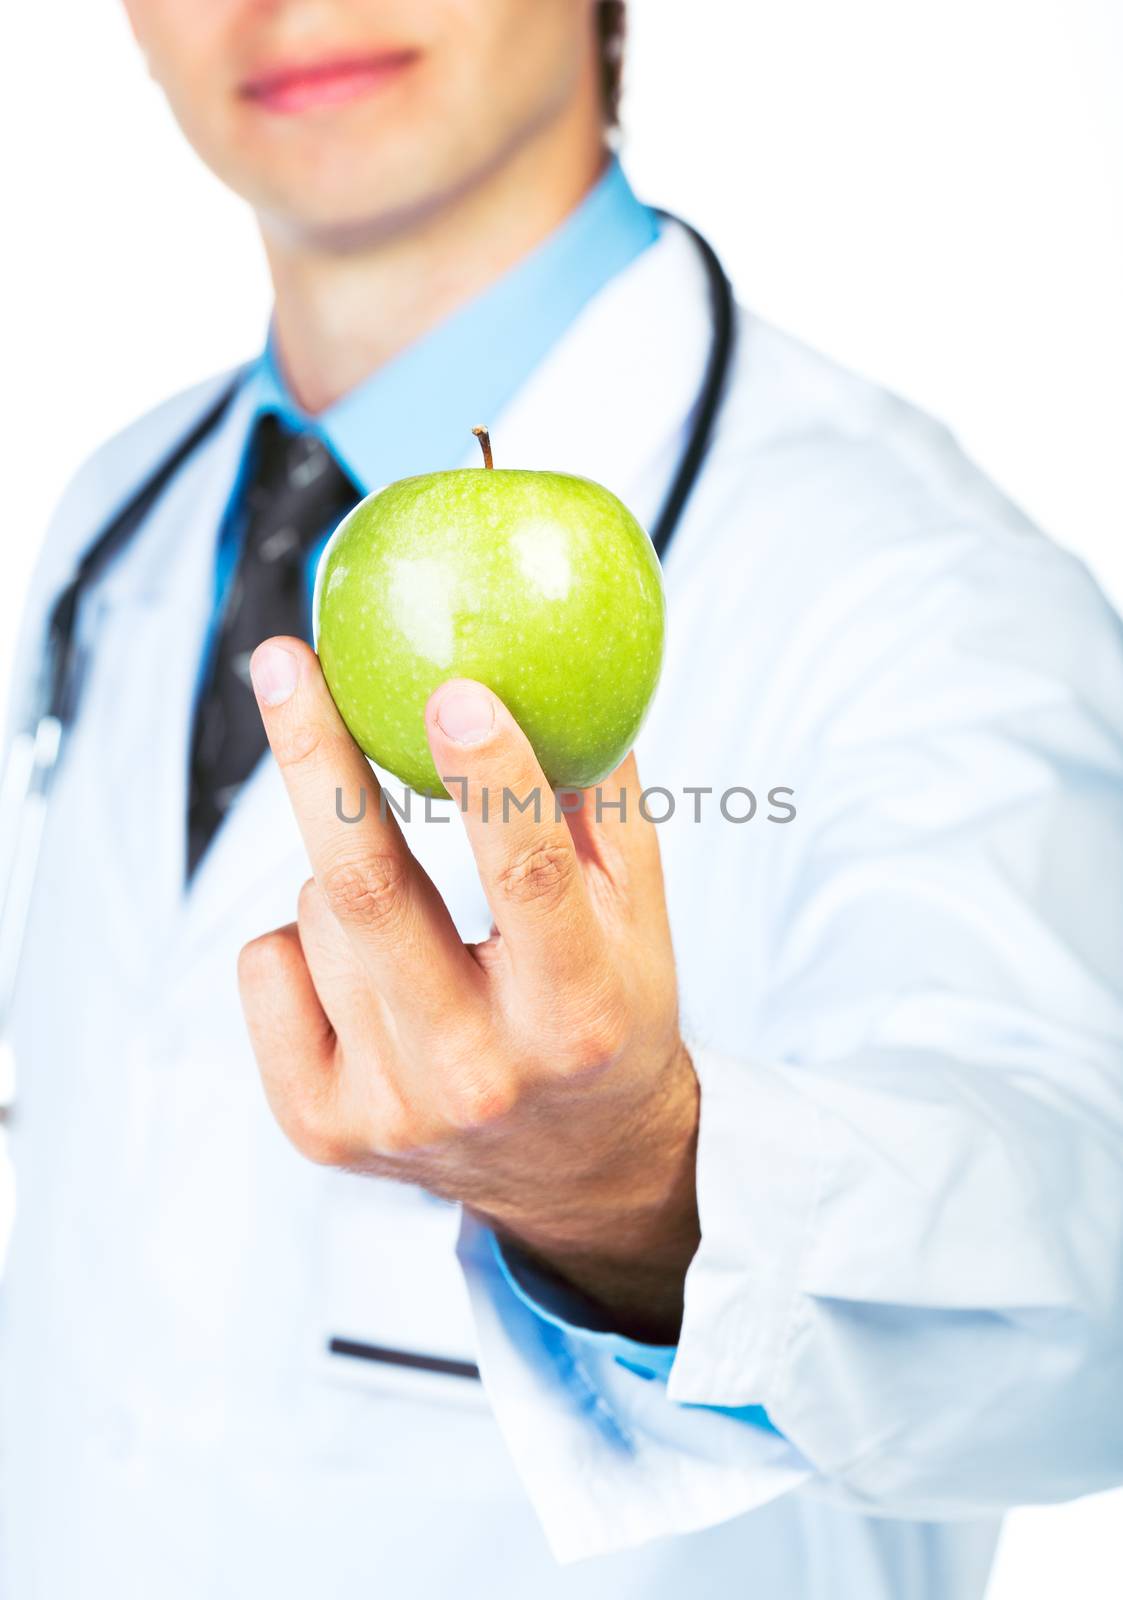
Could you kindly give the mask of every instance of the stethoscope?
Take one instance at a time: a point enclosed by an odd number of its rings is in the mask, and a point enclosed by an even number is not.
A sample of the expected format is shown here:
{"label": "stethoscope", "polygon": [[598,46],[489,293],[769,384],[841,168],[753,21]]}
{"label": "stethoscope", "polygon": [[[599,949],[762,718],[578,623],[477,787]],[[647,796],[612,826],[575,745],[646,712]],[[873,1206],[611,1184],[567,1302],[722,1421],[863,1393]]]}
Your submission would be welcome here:
{"label": "stethoscope", "polygon": [[[240,372],[88,545],[72,577],[59,592],[49,613],[36,708],[28,727],[14,737],[0,787],[0,1103],[0,1118],[10,1100],[14,1075],[9,1027],[53,773],[59,761],[65,735],[76,719],[85,658],[79,646],[78,620],[81,603],[109,562],[119,554],[140,529],[179,472],[220,427],[242,383]],[[652,529],[652,543],[663,560],[697,481],[714,432],[732,362],[736,324],[736,308],[731,284],[713,247],[694,227],[669,213],[659,214],[683,228],[694,243],[706,273],[710,303],[711,341],[684,448]]]}

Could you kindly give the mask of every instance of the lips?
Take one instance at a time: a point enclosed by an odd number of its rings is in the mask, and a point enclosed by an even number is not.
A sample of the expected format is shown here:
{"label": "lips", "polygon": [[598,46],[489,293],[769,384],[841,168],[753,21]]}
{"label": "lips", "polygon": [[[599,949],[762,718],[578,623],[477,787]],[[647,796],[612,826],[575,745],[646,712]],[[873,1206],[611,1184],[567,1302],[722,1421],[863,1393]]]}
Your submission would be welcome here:
{"label": "lips", "polygon": [[417,58],[417,52],[405,49],[393,49],[362,55],[336,56],[311,62],[306,61],[267,68],[248,79],[241,86],[242,96],[269,111],[284,115],[293,115],[311,110],[340,105],[375,92],[399,78]]}

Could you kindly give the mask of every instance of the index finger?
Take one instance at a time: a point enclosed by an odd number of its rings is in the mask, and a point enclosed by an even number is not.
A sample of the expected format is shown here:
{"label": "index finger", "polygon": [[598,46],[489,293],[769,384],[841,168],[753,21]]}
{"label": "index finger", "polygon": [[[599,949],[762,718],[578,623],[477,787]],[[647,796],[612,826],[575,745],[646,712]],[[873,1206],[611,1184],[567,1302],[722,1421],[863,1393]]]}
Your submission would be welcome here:
{"label": "index finger", "polygon": [[[478,973],[439,894],[410,851],[394,816],[383,804],[377,779],[340,717],[324,681],[317,657],[303,640],[285,637],[264,641],[251,657],[251,676],[272,751],[277,761],[318,883],[327,904],[352,941],[373,981],[396,1009],[446,1013],[452,995],[477,980]],[[360,815],[357,821],[342,821],[336,804],[339,790]]]}

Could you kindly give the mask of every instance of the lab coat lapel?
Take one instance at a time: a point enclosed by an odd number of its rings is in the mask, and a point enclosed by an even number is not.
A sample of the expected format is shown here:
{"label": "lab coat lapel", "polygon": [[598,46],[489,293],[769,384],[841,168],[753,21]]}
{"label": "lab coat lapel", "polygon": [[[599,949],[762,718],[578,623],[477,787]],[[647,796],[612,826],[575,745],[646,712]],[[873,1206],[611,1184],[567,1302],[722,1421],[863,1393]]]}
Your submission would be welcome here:
{"label": "lab coat lapel", "polygon": [[492,428],[497,465],[569,472],[593,478],[618,494],[646,526],[651,527],[678,461],[683,431],[700,388],[712,333],[705,276],[697,252],[682,229],[669,223],[661,239],[597,294]]}
{"label": "lab coat lapel", "polygon": [[108,875],[134,918],[143,906],[150,915],[140,921],[161,944],[176,943],[183,907],[188,755],[195,681],[212,601],[216,535],[239,463],[248,418],[245,405],[237,401],[216,436],[174,479],[125,560],[105,577],[96,597],[95,643],[98,681],[105,687],[89,714],[98,727],[100,760],[113,779],[93,786],[91,798],[100,796],[105,807],[98,832],[116,868]]}
{"label": "lab coat lapel", "polygon": [[[672,225],[657,243],[599,293],[492,427],[497,464],[575,472],[600,481],[618,493],[642,520],[652,521],[678,458],[681,436],[700,384],[711,335],[704,280],[696,253],[683,232]],[[282,879],[299,883],[309,870],[276,765],[266,754],[242,790],[202,862],[184,909],[184,955],[204,953],[212,930],[251,902],[263,885]],[[458,818],[449,825],[427,825],[417,803],[413,823],[404,830],[415,853],[452,903],[450,909],[464,937],[486,937],[488,918]],[[182,861],[181,803],[177,801],[177,860]],[[479,454],[471,441],[463,463],[475,466]],[[188,717],[186,699],[180,694],[181,731]],[[178,756],[185,775],[185,747]]]}
{"label": "lab coat lapel", "polygon": [[[209,935],[228,914],[245,905],[260,884],[281,873],[298,884],[308,872],[306,865],[301,873],[302,843],[279,770],[268,751],[262,755],[218,829],[200,863],[184,905],[184,939],[186,952],[205,950]],[[295,915],[295,902],[289,913]]]}

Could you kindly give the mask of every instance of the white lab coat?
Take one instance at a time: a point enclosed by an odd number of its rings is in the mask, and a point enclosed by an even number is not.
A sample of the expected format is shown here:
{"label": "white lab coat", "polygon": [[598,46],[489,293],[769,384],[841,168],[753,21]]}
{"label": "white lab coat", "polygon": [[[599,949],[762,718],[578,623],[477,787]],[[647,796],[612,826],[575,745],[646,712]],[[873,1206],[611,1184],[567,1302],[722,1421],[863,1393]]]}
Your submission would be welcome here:
{"label": "white lab coat", "polygon": [[[599,1346],[541,1323],[505,1286],[479,1227],[421,1193],[310,1166],[291,1150],[268,1114],[238,1007],[234,960],[243,941],[291,918],[307,865],[274,765],[263,760],[184,899],[181,891],[189,702],[210,601],[214,535],[245,433],[239,407],[171,488],[84,618],[96,651],[53,798],[16,1010],[19,1109],[11,1135],[20,1195],[0,1322],[0,1592],[6,1600],[348,1596],[784,1595],[784,1600],[967,1600],[981,1593],[1003,1506],[1082,1493],[1123,1479],[1123,860],[1123,653],[1118,626],[1081,566],[1037,535],[928,420],[747,315],[721,435],[667,563],[670,653],[638,754],[643,778],[680,796],[661,834],[687,1032],[703,1087],[698,1176],[703,1239],[687,1281],[684,1331],[669,1382],[642,1379]],[[584,471],[650,518],[677,454],[709,338],[704,289],[691,247],[675,229],[600,293],[503,417],[491,420],[506,461]],[[207,403],[208,385],[155,411],[104,448],[77,478],[52,525],[32,595],[20,665],[30,666],[45,605],[96,528]],[[460,828],[416,817],[406,831],[467,939],[483,937],[490,920]],[[479,1360],[485,1384],[390,1371],[325,1351],[331,1335]],[[750,824],[722,820],[717,797],[732,785],[753,789],[760,809]],[[784,1439],[710,1407],[766,1406]],[[797,819],[768,823],[768,789],[794,788]],[[685,786],[712,788],[696,825]]]}

